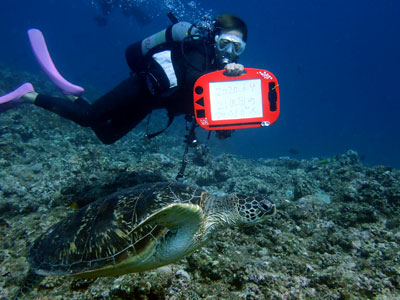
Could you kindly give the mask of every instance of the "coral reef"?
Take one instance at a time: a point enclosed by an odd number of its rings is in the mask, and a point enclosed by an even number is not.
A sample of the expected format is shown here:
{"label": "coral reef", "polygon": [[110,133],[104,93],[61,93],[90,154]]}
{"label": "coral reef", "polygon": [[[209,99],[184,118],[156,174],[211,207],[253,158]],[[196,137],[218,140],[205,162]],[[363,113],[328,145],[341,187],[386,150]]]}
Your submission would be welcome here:
{"label": "coral reef", "polygon": [[[297,160],[289,158],[248,160],[229,154],[214,155],[208,148],[202,146],[189,152],[184,182],[199,185],[213,193],[265,193],[277,202],[278,214],[266,222],[255,227],[230,229],[215,235],[207,245],[176,264],[143,273],[91,280],[66,277],[46,277],[25,299],[116,299],[248,299],[400,299],[400,172],[390,167],[382,166],[369,167],[362,165],[356,152],[350,151],[331,159],[317,158],[309,160]],[[162,135],[148,141],[143,138],[145,124],[141,124],[115,145],[103,146],[90,131],[33,106],[26,105],[1,113],[0,137],[0,299],[7,299],[16,293],[29,269],[25,256],[30,244],[49,227],[76,209],[118,189],[144,182],[173,181],[179,169],[183,151],[183,123],[176,122]],[[21,76],[27,77],[44,92],[53,93],[50,87],[29,74],[16,75],[2,69],[0,73],[0,93],[16,86]]]}

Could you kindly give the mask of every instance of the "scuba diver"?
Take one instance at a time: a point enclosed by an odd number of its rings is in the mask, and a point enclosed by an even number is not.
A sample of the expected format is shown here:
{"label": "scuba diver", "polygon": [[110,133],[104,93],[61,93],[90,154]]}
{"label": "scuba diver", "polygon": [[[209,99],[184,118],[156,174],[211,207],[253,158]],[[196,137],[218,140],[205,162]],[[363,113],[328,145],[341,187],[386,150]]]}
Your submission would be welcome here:
{"label": "scuba diver", "polygon": [[[174,116],[181,114],[185,114],[188,120],[194,119],[193,88],[196,81],[200,76],[213,71],[225,69],[228,75],[236,76],[242,74],[244,70],[244,66],[236,62],[245,49],[247,38],[247,27],[243,20],[235,16],[223,13],[210,22],[204,21],[194,25],[186,22],[179,22],[173,15],[169,15],[173,24],[167,28],[145,39],[128,46],[126,50],[126,60],[132,72],[130,77],[92,103],[85,100],[82,96],[83,88],[72,84],[64,79],[56,69],[51,59],[42,33],[36,29],[30,29],[28,33],[33,51],[42,69],[50,79],[64,94],[66,98],[54,97],[37,93],[31,83],[25,83],[11,93],[0,97],[0,111],[3,105],[11,106],[23,103],[30,103],[55,113],[84,127],[90,127],[103,144],[112,144],[124,136],[155,109],[166,109],[169,117],[168,125],[163,130],[146,135],[150,138],[161,133],[172,123]],[[217,131],[217,137],[224,138],[231,136],[231,131]]]}

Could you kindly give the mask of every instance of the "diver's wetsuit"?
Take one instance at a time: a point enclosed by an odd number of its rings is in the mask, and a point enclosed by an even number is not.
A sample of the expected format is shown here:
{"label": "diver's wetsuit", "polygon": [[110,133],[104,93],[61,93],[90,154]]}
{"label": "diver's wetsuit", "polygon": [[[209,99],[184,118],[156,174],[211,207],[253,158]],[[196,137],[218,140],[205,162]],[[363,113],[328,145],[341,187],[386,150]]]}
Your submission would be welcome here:
{"label": "diver's wetsuit", "polygon": [[[133,64],[135,57],[134,44],[127,48],[126,54],[128,63],[134,72],[131,77],[125,80],[113,89],[91,104],[79,97],[75,102],[62,98],[57,98],[39,94],[35,101],[36,105],[56,113],[61,116],[71,120],[84,127],[91,127],[99,139],[105,144],[111,144],[118,140],[126,134],[148,115],[153,109],[164,108],[168,110],[169,115],[190,114],[194,114],[192,91],[195,82],[201,75],[218,69],[214,61],[214,49],[200,40],[184,42],[184,51],[181,52],[181,42],[171,42],[161,45],[138,63]],[[179,86],[167,91],[168,95],[161,92],[156,95],[151,93],[146,82],[144,74],[148,71],[152,71],[151,55],[166,48],[171,50],[171,57]]]}

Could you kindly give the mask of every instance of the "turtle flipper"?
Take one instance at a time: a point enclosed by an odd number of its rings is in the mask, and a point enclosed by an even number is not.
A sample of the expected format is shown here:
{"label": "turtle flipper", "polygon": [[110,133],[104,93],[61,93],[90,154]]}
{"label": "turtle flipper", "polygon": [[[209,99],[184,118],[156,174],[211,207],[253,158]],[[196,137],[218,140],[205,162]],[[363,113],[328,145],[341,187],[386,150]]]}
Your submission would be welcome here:
{"label": "turtle flipper", "polygon": [[138,227],[144,225],[151,224],[155,224],[165,226],[172,230],[179,228],[188,224],[199,227],[203,221],[203,212],[200,206],[192,204],[182,203],[176,203],[170,205],[163,209],[157,212],[152,215],[145,221],[143,223],[138,225]]}
{"label": "turtle flipper", "polygon": [[41,282],[44,277],[44,276],[39,275],[35,272],[33,270],[29,270],[28,274],[27,274],[23,280],[20,288],[17,292],[11,299],[12,300],[21,300],[26,299],[28,294]]}
{"label": "turtle flipper", "polygon": [[196,237],[204,224],[205,217],[200,206],[186,203],[176,203],[168,206],[152,215],[145,221],[138,225],[134,230],[141,230],[141,228],[148,225],[154,226],[164,226],[170,230],[164,237],[162,243],[160,243],[152,250],[153,254],[149,255],[141,264],[146,265],[146,269],[151,269],[174,262],[198,248],[201,245],[196,241]]}
{"label": "turtle flipper", "polygon": [[[184,203],[173,203],[151,215],[144,221],[139,224],[129,233],[136,242],[133,245],[135,255],[129,258],[125,257],[126,253],[121,253],[121,257],[114,257],[114,265],[103,268],[77,273],[73,276],[82,277],[118,276],[127,273],[138,272],[154,269],[175,262],[196,249],[201,245],[196,238],[204,223],[204,216],[201,207],[197,205]],[[143,232],[149,232],[144,235]]]}

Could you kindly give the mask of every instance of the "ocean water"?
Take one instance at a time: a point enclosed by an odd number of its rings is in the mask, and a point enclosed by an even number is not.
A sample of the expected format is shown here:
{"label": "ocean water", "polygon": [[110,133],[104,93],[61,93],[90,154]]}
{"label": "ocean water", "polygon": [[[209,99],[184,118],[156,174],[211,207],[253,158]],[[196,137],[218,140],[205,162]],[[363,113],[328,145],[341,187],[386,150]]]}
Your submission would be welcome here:
{"label": "ocean water", "polygon": [[[367,165],[383,164],[400,168],[400,145],[398,116],[400,109],[398,90],[400,51],[400,2],[393,0],[318,1],[314,0],[296,1],[292,0],[274,1],[249,0],[245,1],[219,1],[147,0],[131,1],[141,10],[128,17],[116,6],[105,19],[96,17],[102,15],[96,0],[81,0],[1,0],[0,5],[0,65],[17,70],[35,73],[41,72],[30,51],[26,32],[28,28],[35,27],[42,30],[57,66],[69,80],[83,86],[94,86],[100,93],[105,92],[129,75],[129,70],[125,62],[124,51],[126,46],[166,27],[171,24],[165,14],[172,10],[180,20],[195,21],[205,15],[211,16],[222,13],[231,13],[242,17],[248,25],[249,37],[246,50],[240,60],[245,66],[270,70],[279,78],[281,98],[281,112],[279,120],[269,128],[241,130],[236,132],[231,139],[224,141],[214,141],[212,145],[220,151],[236,153],[246,157],[267,157],[294,156],[295,158],[330,157],[351,149],[356,150]],[[113,1],[123,3],[130,1]]]}

